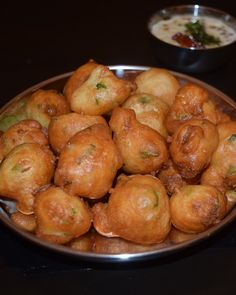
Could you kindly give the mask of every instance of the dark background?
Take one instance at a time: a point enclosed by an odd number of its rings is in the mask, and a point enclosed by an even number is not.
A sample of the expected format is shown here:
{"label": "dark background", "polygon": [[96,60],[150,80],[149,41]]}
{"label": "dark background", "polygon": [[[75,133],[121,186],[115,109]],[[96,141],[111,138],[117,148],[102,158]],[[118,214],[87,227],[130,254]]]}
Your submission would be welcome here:
{"label": "dark background", "polygon": [[[156,58],[149,41],[147,30],[147,18],[158,9],[171,5],[196,3],[195,1],[163,1],[153,0],[131,1],[127,0],[113,1],[77,1],[51,2],[33,1],[29,2],[21,1],[12,1],[1,3],[0,12],[0,73],[1,81],[0,104],[2,105],[28,87],[52,76],[71,71],[91,58],[102,64],[118,64],[163,66]],[[144,294],[148,292],[154,292],[158,294],[236,294],[235,280],[236,248],[236,223],[234,222],[219,234],[195,247],[167,257],[141,263],[131,264],[98,264],[86,262],[56,254],[31,244],[7,229],[4,225],[0,224],[0,294],[11,294],[15,292],[29,294],[52,294],[75,292],[79,294]],[[229,63],[213,72],[196,75],[192,75],[218,88],[233,98],[236,98],[236,77],[235,73],[236,59],[234,55]],[[234,1],[197,1],[198,4],[216,7],[224,10],[236,16],[236,5]]]}

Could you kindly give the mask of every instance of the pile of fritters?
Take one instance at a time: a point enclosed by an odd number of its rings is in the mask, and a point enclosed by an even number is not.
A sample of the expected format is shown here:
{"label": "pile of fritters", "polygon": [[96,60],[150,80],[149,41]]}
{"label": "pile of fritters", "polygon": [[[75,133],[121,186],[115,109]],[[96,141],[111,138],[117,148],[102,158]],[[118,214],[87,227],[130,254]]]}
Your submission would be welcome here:
{"label": "pile of fritters", "polygon": [[198,85],[191,83],[181,84],[167,69],[153,68],[138,74],[134,80],[119,79],[108,67],[90,61],[77,69],[67,81],[62,94],[52,90],[39,90],[20,102],[0,122],[1,133],[0,142],[0,196],[16,200],[16,210],[11,217],[14,223],[21,228],[34,233],[40,238],[54,243],[65,244],[77,250],[109,253],[136,252],[163,247],[166,242],[177,243],[191,238],[222,220],[236,199],[236,123],[227,115],[218,110],[207,91]]}

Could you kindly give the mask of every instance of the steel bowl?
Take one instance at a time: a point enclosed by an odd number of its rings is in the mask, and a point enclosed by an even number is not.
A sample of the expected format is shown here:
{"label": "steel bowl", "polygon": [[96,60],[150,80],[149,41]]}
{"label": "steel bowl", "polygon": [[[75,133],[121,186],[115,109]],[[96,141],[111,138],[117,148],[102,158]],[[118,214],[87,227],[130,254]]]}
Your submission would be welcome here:
{"label": "steel bowl", "polygon": [[211,71],[225,64],[232,56],[233,52],[236,48],[236,43],[235,41],[227,45],[209,49],[195,48],[186,48],[173,45],[165,42],[153,35],[152,30],[153,25],[162,20],[166,20],[176,15],[182,15],[203,16],[213,17],[218,19],[235,30],[236,32],[236,19],[229,14],[223,11],[209,7],[197,5],[182,5],[178,6],[167,7],[156,12],[148,19],[148,30],[150,38],[154,51],[155,56],[166,66],[169,68],[183,72],[190,73],[197,73]]}

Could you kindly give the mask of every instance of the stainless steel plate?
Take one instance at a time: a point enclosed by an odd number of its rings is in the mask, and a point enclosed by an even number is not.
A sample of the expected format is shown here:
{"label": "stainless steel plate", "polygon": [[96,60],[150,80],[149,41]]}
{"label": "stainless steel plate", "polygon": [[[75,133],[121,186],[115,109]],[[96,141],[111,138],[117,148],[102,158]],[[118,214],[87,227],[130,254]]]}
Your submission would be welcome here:
{"label": "stainless steel plate", "polygon": [[[195,237],[190,240],[177,244],[165,243],[161,244],[149,251],[134,253],[111,254],[107,253],[81,252],[81,251],[75,250],[67,246],[53,244],[39,239],[34,235],[24,231],[15,226],[13,222],[10,219],[9,212],[14,211],[15,207],[14,201],[4,199],[0,197],[0,220],[11,230],[15,232],[29,241],[58,253],[71,255],[80,259],[98,262],[124,262],[131,261],[146,260],[167,255],[177,251],[180,251],[192,246],[199,242],[207,239],[221,230],[235,219],[236,215],[236,207],[233,208],[221,222],[208,230],[195,236]],[[229,114],[232,118],[236,120],[236,104],[233,100],[217,89],[201,81],[186,75],[175,72],[172,72],[182,85],[187,82],[193,82],[207,89],[211,97],[221,110]],[[6,104],[0,111],[0,117],[2,117],[8,108],[13,106],[17,102],[23,98],[28,96],[37,89],[55,89],[62,92],[65,82],[72,73],[70,72],[44,81],[30,88],[18,95]],[[110,66],[110,68],[118,77],[133,80],[139,73],[148,69],[148,67],[138,66],[117,65],[115,66]]]}

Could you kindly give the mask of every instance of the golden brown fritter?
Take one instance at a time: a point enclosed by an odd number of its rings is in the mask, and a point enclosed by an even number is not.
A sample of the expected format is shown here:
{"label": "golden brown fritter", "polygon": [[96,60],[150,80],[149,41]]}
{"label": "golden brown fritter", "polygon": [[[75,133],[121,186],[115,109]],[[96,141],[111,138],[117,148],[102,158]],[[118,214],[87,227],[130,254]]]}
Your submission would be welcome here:
{"label": "golden brown fritter", "polygon": [[122,176],[109,197],[107,211],[107,219],[112,231],[120,237],[133,242],[143,244],[150,244],[163,242],[170,231],[170,223],[169,200],[164,187],[161,183],[160,180],[153,176],[149,175],[133,175],[131,176]]}
{"label": "golden brown fritter", "polygon": [[191,83],[187,83],[178,90],[175,101],[171,107],[169,112],[166,118],[165,123],[168,133],[173,134],[177,129],[177,128],[188,120],[193,119],[206,119],[213,123],[213,124],[217,124],[222,121],[226,121],[230,119],[227,115],[223,116],[217,108],[209,97],[207,90],[196,84]]}
{"label": "golden brown fritter", "polygon": [[16,146],[25,143],[37,143],[43,145],[48,145],[48,140],[46,132],[42,127],[39,122],[38,122],[34,120],[23,120],[13,125],[1,136],[0,141],[0,163],[4,157]]}
{"label": "golden brown fritter", "polygon": [[88,79],[94,69],[98,67],[98,65],[94,60],[90,60],[90,61],[76,69],[72,75],[67,81],[65,85],[64,90],[63,92],[66,98],[70,101],[72,100],[72,96],[73,94],[76,90],[78,88]]}
{"label": "golden brown fritter", "polygon": [[211,157],[213,153],[216,149],[219,141],[217,128],[214,124],[207,120],[201,120],[193,119],[186,122],[177,129],[173,136],[172,141],[170,147],[170,154],[182,177],[189,179],[195,177],[202,172],[205,167],[210,163]]}
{"label": "golden brown fritter", "polygon": [[58,116],[52,118],[48,128],[48,134],[50,143],[54,151],[59,154],[62,149],[66,144],[72,136],[73,136],[78,132],[89,127],[94,124],[104,124],[108,128],[109,128],[105,120],[102,116],[93,116],[74,113],[69,113],[64,115]]}
{"label": "golden brown fritter", "polygon": [[232,189],[230,189],[225,192],[225,194],[227,201],[227,210],[226,208],[227,213],[229,213],[235,205],[236,203],[236,194],[235,187]]}
{"label": "golden brown fritter", "polygon": [[0,167],[0,195],[6,197],[13,199],[17,201],[17,210],[24,214],[33,214],[34,199],[34,195],[43,185],[49,184],[54,174],[54,165],[55,159],[51,151],[46,146],[35,143],[25,143],[14,147],[3,161]]}
{"label": "golden brown fritter", "polygon": [[13,125],[22,120],[23,120],[27,119],[26,110],[26,105],[28,98],[29,97],[25,96],[20,99],[12,101],[9,107],[3,110],[2,111],[0,115],[0,131],[6,132],[4,131],[6,131]]}
{"label": "golden brown fritter", "polygon": [[98,202],[100,203],[96,203],[92,208],[93,220],[93,225],[97,232],[102,235],[108,237],[117,237],[117,234],[113,233],[107,217],[107,212],[108,204],[106,203]]}
{"label": "golden brown fritter", "polygon": [[97,64],[92,61],[82,66],[81,68],[77,69],[70,79],[68,81],[65,87],[65,91],[64,92],[69,102],[72,111],[88,115],[100,115],[108,113],[115,107],[123,103],[124,101],[131,93],[135,88],[134,84],[130,81],[118,79],[109,69],[108,67],[101,65]]}
{"label": "golden brown fritter", "polygon": [[176,244],[182,243],[193,239],[196,238],[197,234],[191,233],[187,233],[179,230],[174,227],[173,226],[168,237],[171,243]]}
{"label": "golden brown fritter", "polygon": [[23,214],[20,212],[16,211],[11,215],[11,219],[18,228],[19,226],[19,228],[29,232],[35,232],[36,226],[36,222],[35,215],[33,214],[27,215]]}
{"label": "golden brown fritter", "polygon": [[116,175],[117,171],[122,165],[122,159],[117,148],[112,140],[111,135],[106,126],[102,124],[95,124],[75,134],[63,149],[60,154],[57,168],[55,174],[55,183],[61,187],[70,194],[84,197],[94,199],[103,197],[109,190]]}
{"label": "golden brown fritter", "polygon": [[212,186],[206,185],[187,185],[182,187],[178,192],[174,193],[170,199],[170,204],[171,220],[173,225],[178,229],[184,232],[191,233],[199,233],[204,231],[215,224],[220,222],[220,221],[224,216],[226,212],[226,199],[222,193]]}
{"label": "golden brown fritter", "polygon": [[212,156],[210,164],[207,170],[202,174],[201,181],[202,184],[207,184],[212,185],[216,187],[223,193],[228,189],[235,186],[236,182],[236,121],[233,121],[225,123],[219,124],[217,127],[219,135],[219,144],[216,150]]}
{"label": "golden brown fritter", "polygon": [[68,113],[70,112],[70,109],[68,103],[63,95],[59,94],[57,91],[53,90],[44,90],[40,89],[33,93],[27,102],[26,106],[26,110],[27,118],[32,119],[33,119],[39,122],[42,126],[47,128],[51,119],[51,117]]}
{"label": "golden brown fritter", "polygon": [[161,99],[170,106],[172,105],[175,99],[176,94],[180,86],[179,82],[178,81],[168,70],[160,68],[152,68],[148,70],[143,72],[136,77],[135,81],[137,85],[137,93],[147,93],[156,96]]}
{"label": "golden brown fritter", "polygon": [[126,108],[132,109],[134,110],[136,115],[136,119],[141,123],[146,125],[154,129],[160,133],[163,137],[167,137],[167,131],[164,124],[164,121],[169,109],[168,104],[163,101],[159,98],[155,96],[149,94],[143,93],[139,93],[141,94],[136,94],[131,96],[124,102],[123,107]]}
{"label": "golden brown fritter", "polygon": [[70,243],[69,246],[74,250],[85,252],[93,252],[94,249],[95,239],[96,234],[93,232],[88,232],[83,235],[78,237],[78,238],[73,239]]}
{"label": "golden brown fritter", "polygon": [[113,139],[119,149],[124,160],[124,164],[123,168],[126,172],[134,174],[145,174],[153,172],[158,170],[168,159],[168,153],[166,144],[164,138],[156,131],[148,126],[142,124],[137,121],[133,110],[119,107],[113,110],[111,118],[109,124],[111,128],[114,133]]}
{"label": "golden brown fritter", "polygon": [[59,244],[63,244],[68,242],[75,238],[80,236],[86,233],[90,229],[91,223],[91,216],[90,211],[87,205],[78,197],[72,196],[66,193],[60,188],[51,186],[45,190],[41,191],[36,195],[35,204],[35,212],[37,223],[36,232],[36,236],[47,241]]}

